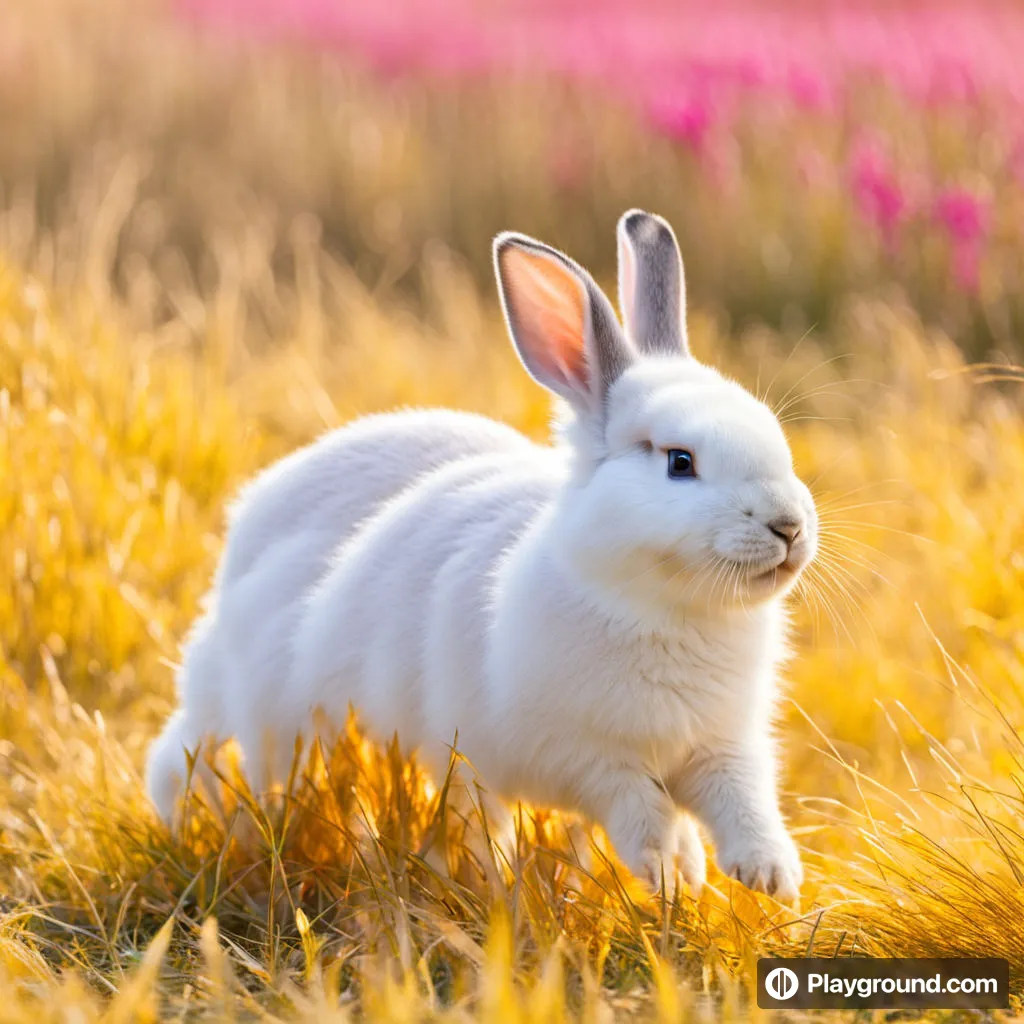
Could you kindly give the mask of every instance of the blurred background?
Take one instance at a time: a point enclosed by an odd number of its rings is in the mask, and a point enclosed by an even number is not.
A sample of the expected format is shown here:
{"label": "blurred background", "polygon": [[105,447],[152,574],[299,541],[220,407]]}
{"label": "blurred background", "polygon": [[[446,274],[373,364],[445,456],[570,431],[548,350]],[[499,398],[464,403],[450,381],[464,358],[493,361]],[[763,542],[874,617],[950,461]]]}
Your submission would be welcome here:
{"label": "blurred background", "polygon": [[[120,1020],[161,1007],[220,1020],[252,1002],[320,1020],[319,985],[382,1019],[415,1020],[449,1004],[490,1007],[491,1019],[556,1019],[568,1005],[655,1011],[676,1022],[690,991],[740,1000],[758,951],[1007,957],[1018,994],[1024,984],[1024,374],[1024,17],[1020,3],[902,0],[683,3],[597,0],[11,0],[0,15],[0,982],[18,982],[9,1020],[85,1019],[118,992]],[[270,823],[230,776],[224,796],[250,826],[234,831],[200,808],[175,838],[155,822],[138,778],[148,743],[174,703],[174,664],[222,550],[225,505],[261,465],[359,414],[406,405],[447,405],[485,412],[546,439],[550,404],[511,354],[491,277],[490,240],[500,229],[527,232],[569,252],[614,296],[615,221],[636,205],[668,217],[684,250],[694,350],[764,396],[785,423],[799,471],[817,496],[824,530],[821,554],[794,606],[794,655],[779,716],[785,751],[784,804],[808,869],[800,916],[712,875],[712,890],[667,907],[631,903],[598,862],[596,879],[578,869],[556,815],[534,823],[532,872],[510,883],[456,848],[453,882],[443,884],[412,856],[432,830],[437,798],[412,768],[351,736],[329,773],[307,780],[300,814]],[[376,955],[405,969],[396,989],[373,966]]]}
{"label": "blurred background", "polygon": [[331,0],[44,1],[5,12],[0,88],[4,137],[0,177],[7,206],[18,213],[6,245],[23,243],[18,227],[30,223],[53,237],[53,260],[63,263],[61,230],[81,204],[105,202],[106,259],[111,284],[148,321],[167,320],[166,297],[151,279],[187,279],[208,292],[231,272],[229,250],[258,249],[287,275],[293,232],[316,230],[324,247],[376,287],[383,281],[416,296],[424,253],[441,244],[486,281],[489,237],[508,226],[552,240],[608,279],[613,271],[612,227],[621,210],[636,205],[658,209],[675,224],[683,245],[693,300],[738,326],[757,321],[799,329],[827,324],[850,293],[903,298],[975,356],[1014,352],[1019,342],[1024,139],[1022,131],[1024,15],[1015,3],[792,0],[770,5],[729,0],[715,5],[511,0],[406,0],[368,6]]}

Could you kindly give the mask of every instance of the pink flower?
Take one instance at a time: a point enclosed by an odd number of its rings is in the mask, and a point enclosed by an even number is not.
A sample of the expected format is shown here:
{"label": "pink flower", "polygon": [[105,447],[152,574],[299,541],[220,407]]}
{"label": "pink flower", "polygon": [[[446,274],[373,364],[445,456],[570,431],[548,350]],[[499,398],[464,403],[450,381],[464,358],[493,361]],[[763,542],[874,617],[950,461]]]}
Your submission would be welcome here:
{"label": "pink flower", "polygon": [[932,209],[933,218],[948,234],[952,244],[952,259],[954,278],[960,287],[968,291],[975,291],[979,285],[981,260],[989,225],[989,206],[987,200],[963,187],[954,186],[940,191],[934,201]]}
{"label": "pink flower", "polygon": [[854,149],[850,163],[850,173],[854,199],[863,216],[876,225],[888,245],[894,245],[897,231],[907,216],[908,205],[905,192],[888,156],[874,143],[862,143]]}
{"label": "pink flower", "polygon": [[787,85],[790,95],[798,107],[810,111],[820,111],[827,110],[833,102],[833,97],[825,77],[803,69],[793,69],[789,72]]}
{"label": "pink flower", "polygon": [[986,200],[963,187],[955,186],[940,191],[935,199],[932,210],[934,219],[944,227],[954,242],[962,245],[979,242],[987,234],[989,208]]}
{"label": "pink flower", "polygon": [[649,109],[650,118],[656,127],[666,134],[685,143],[695,150],[700,151],[704,148],[714,117],[712,107],[708,100],[692,98],[680,101],[658,99],[653,102]]}

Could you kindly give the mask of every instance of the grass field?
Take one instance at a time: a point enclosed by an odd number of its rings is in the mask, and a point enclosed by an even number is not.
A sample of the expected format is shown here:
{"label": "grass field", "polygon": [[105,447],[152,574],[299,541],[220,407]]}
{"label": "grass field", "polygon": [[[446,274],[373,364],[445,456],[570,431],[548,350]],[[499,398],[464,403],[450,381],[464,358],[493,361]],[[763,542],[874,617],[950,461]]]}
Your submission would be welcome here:
{"label": "grass field", "polygon": [[[973,283],[936,249],[920,266],[887,248],[876,224],[855,222],[841,190],[794,211],[782,164],[742,117],[727,129],[744,156],[742,202],[717,223],[698,197],[708,169],[682,146],[576,82],[517,79],[512,86],[383,78],[304,47],[199,35],[146,5],[51,3],[12,16],[0,87],[9,140],[0,158],[0,951],[0,1021],[187,1018],[536,1020],[745,1016],[753,961],[761,952],[1007,957],[1019,1013],[1024,986],[1024,395],[1011,284],[1021,256],[1015,188],[960,136],[946,107],[932,125],[950,167],[968,161],[999,214]],[[566,821],[536,808],[525,823],[518,873],[478,860],[452,828],[452,878],[440,877],[417,855],[438,825],[439,796],[412,765],[353,734],[296,783],[287,804],[262,812],[232,770],[223,779],[230,826],[196,800],[182,836],[170,837],[148,808],[139,777],[147,745],[173,702],[173,663],[219,556],[225,503],[259,465],[357,414],[413,403],[481,410],[545,438],[549,405],[513,357],[484,268],[489,233],[503,226],[534,232],[590,261],[610,289],[614,216],[640,202],[678,217],[696,297],[691,329],[698,356],[725,366],[778,409],[826,526],[822,557],[794,608],[798,628],[780,726],[785,748],[784,805],[809,871],[799,908],[786,908],[713,874],[706,892],[667,905],[645,898],[598,834],[589,834],[581,868]],[[530,161],[561,133],[604,168],[556,195],[550,185],[572,164]],[[785,302],[773,295],[773,237],[792,252]],[[880,125],[898,135],[912,99],[880,101]],[[809,274],[821,244],[842,255],[834,276]],[[782,124],[796,138],[810,131],[803,108]]]}

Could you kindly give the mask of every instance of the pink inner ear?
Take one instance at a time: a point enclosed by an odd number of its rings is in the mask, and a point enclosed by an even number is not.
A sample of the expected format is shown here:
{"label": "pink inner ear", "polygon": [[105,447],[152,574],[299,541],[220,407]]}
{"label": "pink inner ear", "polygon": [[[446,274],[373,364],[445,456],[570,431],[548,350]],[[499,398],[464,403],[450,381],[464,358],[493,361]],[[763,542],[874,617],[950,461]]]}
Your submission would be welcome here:
{"label": "pink inner ear", "polygon": [[573,274],[553,257],[510,246],[501,256],[506,293],[515,323],[516,338],[526,357],[539,370],[558,382],[577,388],[586,385],[585,341],[586,310],[583,287]]}

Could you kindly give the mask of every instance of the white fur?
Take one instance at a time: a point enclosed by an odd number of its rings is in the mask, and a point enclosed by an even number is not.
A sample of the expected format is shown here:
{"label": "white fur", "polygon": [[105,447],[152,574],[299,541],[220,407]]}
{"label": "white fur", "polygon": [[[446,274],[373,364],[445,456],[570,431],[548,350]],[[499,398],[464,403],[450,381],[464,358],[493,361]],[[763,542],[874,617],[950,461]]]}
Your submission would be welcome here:
{"label": "white fur", "polygon": [[[353,705],[373,734],[419,750],[430,771],[443,774],[455,736],[493,801],[488,812],[514,800],[578,811],[601,824],[629,869],[655,883],[677,855],[690,885],[704,884],[704,856],[694,817],[709,830],[722,868],[748,885],[790,899],[798,893],[802,869],[778,809],[772,719],[777,669],[786,651],[784,597],[815,548],[816,518],[809,492],[795,477],[783,431],[770,411],[739,386],[687,355],[647,355],[643,338],[615,337],[627,366],[593,403],[567,409],[560,444],[538,447],[508,427],[466,413],[419,411],[367,418],[327,436],[268,469],[246,490],[232,512],[227,548],[207,609],[188,642],[179,679],[181,705],[151,753],[148,789],[162,816],[170,819],[185,771],[185,748],[237,736],[252,785],[262,789],[286,778],[297,734],[312,735],[315,720],[339,728]],[[700,479],[669,479],[666,448],[685,448],[694,452]],[[791,551],[765,524],[781,517],[797,518],[804,529]],[[641,258],[631,275],[648,273]]]}

